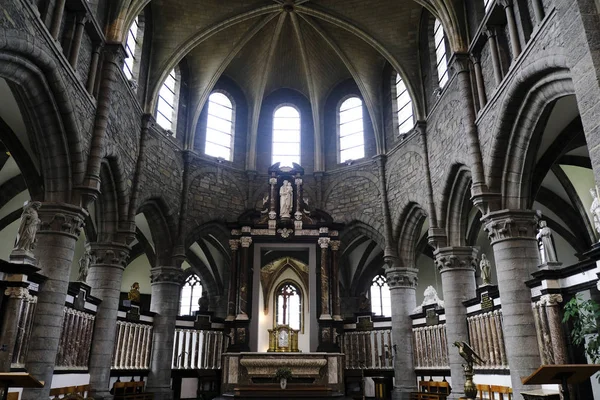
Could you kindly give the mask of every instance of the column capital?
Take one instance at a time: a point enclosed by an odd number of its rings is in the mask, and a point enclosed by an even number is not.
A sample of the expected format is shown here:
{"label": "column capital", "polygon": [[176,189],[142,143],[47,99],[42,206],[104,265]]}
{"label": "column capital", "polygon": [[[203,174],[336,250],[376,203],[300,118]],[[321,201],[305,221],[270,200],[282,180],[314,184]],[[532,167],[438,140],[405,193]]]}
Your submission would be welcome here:
{"label": "column capital", "polygon": [[125,268],[129,257],[130,247],[124,244],[112,242],[106,242],[100,243],[94,242],[90,244],[91,250],[90,254],[92,255],[93,259],[92,265],[112,265],[110,266]]}
{"label": "column capital", "polygon": [[184,284],[185,280],[185,276],[184,271],[176,267],[172,267],[165,266],[161,267],[156,267],[151,269],[151,284],[162,283],[168,283],[180,285],[180,286]]}
{"label": "column capital", "polygon": [[231,239],[233,240],[229,240],[229,245],[231,250],[233,251],[237,251],[239,247],[240,243],[240,240],[236,239]]}
{"label": "column capital", "polygon": [[484,225],[484,229],[487,233],[491,243],[494,244],[501,241],[515,239],[526,239],[535,240],[540,216],[539,211],[527,210],[502,210],[489,213],[482,218]]}
{"label": "column capital", "polygon": [[392,290],[398,288],[416,288],[418,283],[418,270],[414,268],[388,268],[385,272],[387,283],[391,291]]}
{"label": "column capital", "polygon": [[451,58],[449,63],[450,67],[454,72],[456,74],[469,71],[469,53],[458,52],[454,52]]}
{"label": "column capital", "polygon": [[330,238],[326,237],[322,237],[318,239],[318,243],[321,248],[324,249],[329,248]]}
{"label": "column capital", "polygon": [[339,240],[330,240],[330,242],[329,243],[332,251],[338,251],[340,247],[341,243]]}
{"label": "column capital", "polygon": [[5,296],[9,296],[11,298],[25,298],[29,297],[29,291],[27,287],[19,286],[11,286],[7,288],[6,287],[4,294]]}
{"label": "column capital", "polygon": [[434,251],[435,263],[440,273],[455,270],[466,270],[474,272],[477,266],[477,259],[478,251],[476,248],[468,246],[462,247],[455,246],[457,247],[449,247],[439,248]]}
{"label": "column capital", "polygon": [[119,42],[106,42],[103,49],[104,57],[105,61],[117,65],[118,68],[121,68],[124,61],[126,57],[126,52],[125,48],[123,44]]}
{"label": "column capital", "polygon": [[240,238],[240,241],[243,248],[249,248],[252,243],[252,238],[248,236],[245,236]]}
{"label": "column capital", "polygon": [[38,213],[39,217],[41,221],[39,229],[39,233],[58,233],[71,236],[77,239],[82,229],[85,225],[84,220],[89,215],[85,209],[65,203],[42,203]]}
{"label": "column capital", "polygon": [[497,0],[497,4],[498,4],[505,8],[512,7],[513,5],[513,1],[511,0]]}
{"label": "column capital", "polygon": [[497,32],[497,30],[496,26],[492,25],[486,25],[483,31],[485,35],[489,39],[490,39],[496,36]]}
{"label": "column capital", "polygon": [[563,298],[561,294],[545,294],[540,297],[539,303],[548,306],[557,306],[558,304],[563,302]]}
{"label": "column capital", "polygon": [[481,59],[480,55],[475,53],[471,53],[470,52],[469,57],[471,61],[474,65],[480,63],[480,59]]}

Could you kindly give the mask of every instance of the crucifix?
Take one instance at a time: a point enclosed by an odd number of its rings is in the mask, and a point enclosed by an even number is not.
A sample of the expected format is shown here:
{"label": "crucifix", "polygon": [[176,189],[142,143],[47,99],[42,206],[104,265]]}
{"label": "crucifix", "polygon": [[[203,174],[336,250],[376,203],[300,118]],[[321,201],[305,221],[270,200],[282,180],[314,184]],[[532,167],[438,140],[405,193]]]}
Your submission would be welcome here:
{"label": "crucifix", "polygon": [[288,302],[289,298],[297,294],[295,288],[288,284],[281,288],[279,295],[282,299],[282,324],[286,326],[289,322],[288,313]]}

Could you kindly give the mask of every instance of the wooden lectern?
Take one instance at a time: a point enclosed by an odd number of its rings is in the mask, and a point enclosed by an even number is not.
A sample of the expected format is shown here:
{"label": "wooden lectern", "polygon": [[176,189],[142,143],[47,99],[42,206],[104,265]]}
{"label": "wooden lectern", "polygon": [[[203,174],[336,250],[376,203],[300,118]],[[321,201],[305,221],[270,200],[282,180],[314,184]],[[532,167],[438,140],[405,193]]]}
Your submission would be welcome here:
{"label": "wooden lectern", "polygon": [[4,372],[0,374],[0,390],[3,391],[1,400],[6,400],[8,395],[8,390],[10,387],[17,388],[41,388],[45,385],[43,381],[39,381],[30,374],[23,372]]}
{"label": "wooden lectern", "polygon": [[570,400],[570,397],[567,385],[572,384],[578,384],[586,380],[597,371],[600,371],[600,365],[596,364],[569,364],[565,365],[544,365],[538,368],[534,373],[527,377],[521,379],[524,385],[561,384],[564,400]]}

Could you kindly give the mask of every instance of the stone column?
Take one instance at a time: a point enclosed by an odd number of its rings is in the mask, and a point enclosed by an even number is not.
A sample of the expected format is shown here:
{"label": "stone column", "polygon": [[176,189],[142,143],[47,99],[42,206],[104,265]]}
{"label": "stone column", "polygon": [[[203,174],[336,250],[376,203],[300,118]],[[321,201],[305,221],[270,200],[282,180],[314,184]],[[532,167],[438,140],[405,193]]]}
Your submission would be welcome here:
{"label": "stone column", "polygon": [[103,44],[98,44],[94,46],[92,54],[87,82],[86,85],[86,89],[90,95],[94,96],[94,89],[96,82],[96,78],[98,67],[100,57],[100,53],[102,50]]}
{"label": "stone column", "polygon": [[449,366],[451,371],[452,385],[452,393],[450,398],[455,399],[464,396],[464,387],[465,379],[463,366],[464,362],[453,343],[457,341],[469,342],[468,333],[468,327],[466,315],[466,308],[463,304],[463,301],[474,298],[476,294],[475,270],[477,262],[477,250],[472,247],[442,247],[434,251],[436,265],[441,275],[445,308]]}
{"label": "stone column", "polygon": [[87,21],[87,17],[84,13],[76,15],[76,26],[70,50],[69,57],[69,62],[73,69],[77,70],[77,64],[80,51],[82,37],[84,32],[85,25]]}
{"label": "stone column", "polygon": [[480,59],[479,55],[471,55],[471,60],[473,64],[474,68],[475,75],[476,81],[477,91],[480,109],[484,108],[487,103],[487,99],[485,91],[485,86],[482,71]]}
{"label": "stone column", "polygon": [[541,0],[532,0],[532,7],[534,12],[535,22],[536,26],[537,26],[543,21],[544,17],[544,9]]}
{"label": "stone column", "polygon": [[497,87],[501,83],[503,78],[501,66],[496,38],[496,28],[488,26],[485,31],[488,38],[488,43],[490,47],[490,51],[495,79]]}
{"label": "stone column", "polygon": [[[240,269],[239,272],[239,300],[238,313],[235,320],[248,320],[248,286],[249,288],[248,275],[249,262],[250,254],[249,249],[253,239],[249,236],[243,236],[240,240],[242,245]],[[241,229],[244,230],[245,227]]]}
{"label": "stone column", "polygon": [[331,240],[330,244],[332,252],[331,259],[332,257],[332,283],[331,287],[332,291],[332,306],[333,320],[338,321],[342,321],[341,312],[340,296],[339,287],[339,256],[340,240]]}
{"label": "stone column", "polygon": [[73,259],[76,242],[88,212],[78,207],[61,203],[43,203],[38,213],[41,222],[37,235],[37,243],[34,254],[40,268],[40,274],[48,278],[39,288],[37,305],[32,328],[31,338],[29,342],[25,368],[37,379],[46,382],[43,389],[23,389],[21,400],[37,400],[41,398],[48,398],[52,380],[59,343],[62,331],[63,313],[69,281],[69,274]]}
{"label": "stone column", "polygon": [[238,269],[238,250],[240,241],[236,239],[232,240],[229,240],[229,243],[231,251],[231,268],[229,285],[228,296],[228,305],[226,321],[231,321],[235,320],[236,314],[237,297],[238,289],[237,285]]}
{"label": "stone column", "polygon": [[513,55],[513,60],[517,59],[521,52],[521,47],[513,7],[513,0],[501,0],[500,3],[504,8],[508,26],[511,46],[512,51]]}
{"label": "stone column", "polygon": [[152,268],[151,275],[152,294],[151,299],[151,311],[155,312],[153,326],[152,353],[147,388],[147,392],[153,392],[155,400],[172,400],[174,395],[171,386],[171,370],[176,319],[179,311],[179,300],[181,287],[185,281],[183,271],[178,267],[165,266]]}
{"label": "stone column", "polygon": [[102,300],[98,307],[95,321],[92,346],[90,355],[89,368],[91,391],[93,399],[112,399],[110,392],[110,372],[116,334],[116,329],[120,292],[123,273],[129,253],[129,248],[123,244],[115,243],[92,243],[91,248],[92,261],[87,281],[91,288],[94,296]]}
{"label": "stone column", "polygon": [[320,275],[321,285],[321,315],[319,316],[319,320],[332,320],[329,304],[330,299],[329,292],[329,277],[328,254],[328,250],[330,238],[326,237],[321,237],[318,239],[318,243],[321,249]]}
{"label": "stone column", "polygon": [[51,23],[50,28],[50,32],[54,40],[58,40],[58,35],[59,35],[64,11],[65,7],[66,0],[57,0],[54,9]]}
{"label": "stone column", "polygon": [[[506,351],[510,370],[514,398],[520,398],[520,392],[523,387],[520,378],[529,375],[539,367],[540,360],[533,314],[531,306],[531,293],[524,282],[530,279],[530,271],[534,271],[540,263],[539,251],[536,236],[538,224],[538,216],[534,211],[526,210],[502,210],[489,213],[482,218],[494,251],[498,281],[498,285],[502,306],[504,334]],[[529,385],[527,389],[533,388]]]}
{"label": "stone column", "polygon": [[408,400],[410,397],[410,392],[416,391],[416,376],[414,370],[412,333],[412,321],[409,314],[417,307],[416,300],[417,270],[413,268],[393,268],[386,269],[386,275],[387,283],[389,287],[392,307],[392,335],[394,339],[393,347],[388,349],[394,358],[395,384],[392,394],[392,400]]}

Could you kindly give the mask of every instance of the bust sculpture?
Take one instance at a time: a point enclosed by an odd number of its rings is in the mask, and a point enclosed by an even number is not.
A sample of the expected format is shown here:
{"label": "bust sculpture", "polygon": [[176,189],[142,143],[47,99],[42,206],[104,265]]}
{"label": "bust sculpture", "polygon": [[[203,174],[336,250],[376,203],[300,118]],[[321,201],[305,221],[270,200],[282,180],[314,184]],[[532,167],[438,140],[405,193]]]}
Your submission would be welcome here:
{"label": "bust sculpture", "polygon": [[590,193],[593,199],[592,206],[591,204],[590,211],[591,213],[593,218],[593,222],[597,232],[600,233],[600,201],[598,197],[597,189],[595,188],[591,188]]}
{"label": "bust sculpture", "polygon": [[139,288],[140,286],[138,282],[134,282],[131,287],[131,289],[128,294],[128,300],[132,301],[133,302],[139,303],[141,298]]}
{"label": "bust sculpture", "polygon": [[78,279],[79,282],[86,282],[89,270],[89,268],[92,258],[90,248],[86,246],[86,249],[84,253],[79,260],[79,264]]}
{"label": "bust sculpture", "polygon": [[413,313],[419,313],[423,312],[423,307],[429,305],[434,304],[438,307],[443,308],[445,303],[439,297],[435,288],[430,285],[425,289],[424,294],[424,299],[421,305],[417,307],[413,310]]}
{"label": "bust sculpture", "polygon": [[282,185],[280,189],[280,218],[290,218],[292,208],[293,188],[290,181],[284,180]]}
{"label": "bust sculpture", "polygon": [[367,297],[366,292],[361,292],[360,295],[359,311],[362,312],[371,311],[371,303],[369,298]]}
{"label": "bust sculpture", "polygon": [[39,219],[37,210],[41,207],[41,203],[37,201],[25,204],[22,212],[20,226],[18,232],[18,238],[14,250],[29,252],[33,249],[35,244],[37,231],[41,220]]}
{"label": "bust sculpture", "polygon": [[486,254],[482,254],[480,264],[481,277],[482,279],[483,285],[487,285],[491,284],[491,264],[489,260],[487,258]]}
{"label": "bust sculpture", "polygon": [[554,244],[552,237],[552,231],[547,225],[546,221],[542,220],[539,223],[540,228],[536,237],[540,246],[540,250],[542,261],[542,263],[557,263],[558,261]]}
{"label": "bust sculpture", "polygon": [[207,293],[204,289],[200,298],[198,301],[199,309],[200,312],[207,312],[209,309],[209,300],[207,294]]}

